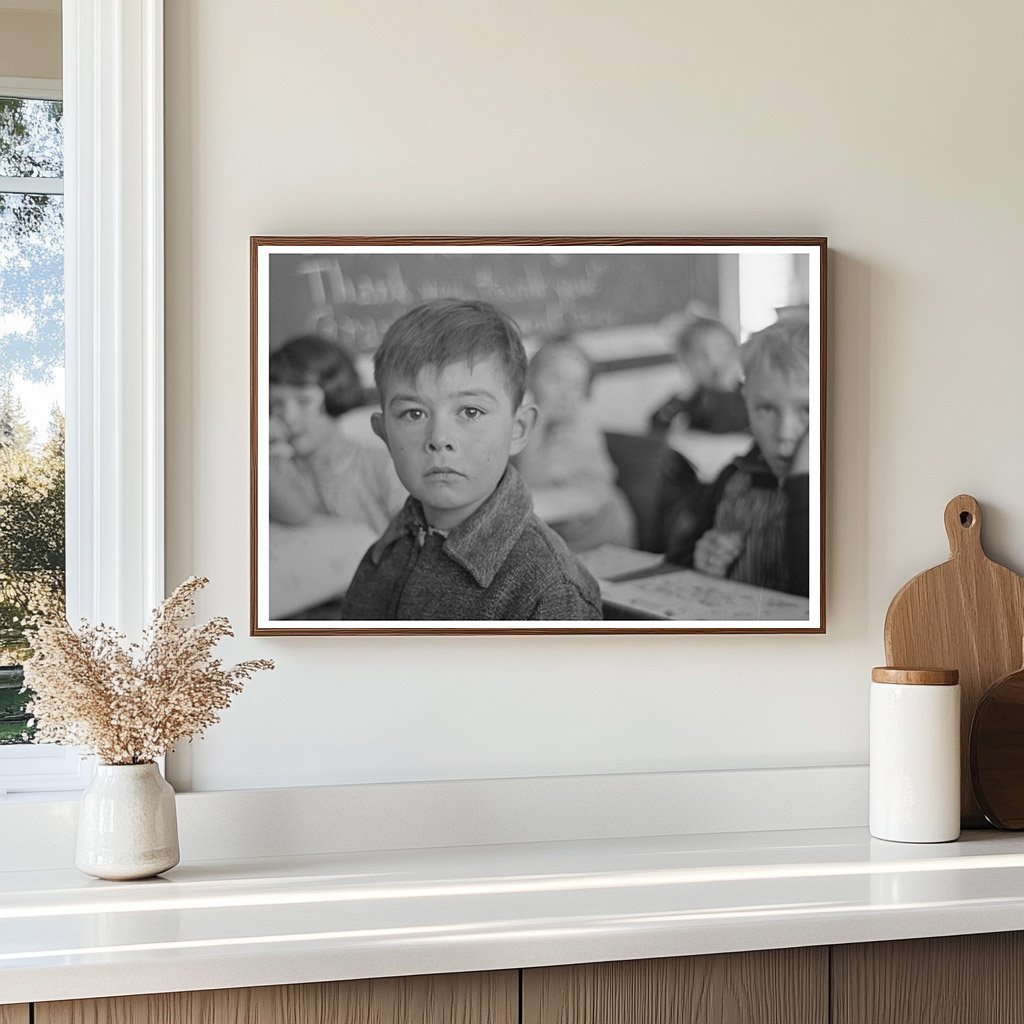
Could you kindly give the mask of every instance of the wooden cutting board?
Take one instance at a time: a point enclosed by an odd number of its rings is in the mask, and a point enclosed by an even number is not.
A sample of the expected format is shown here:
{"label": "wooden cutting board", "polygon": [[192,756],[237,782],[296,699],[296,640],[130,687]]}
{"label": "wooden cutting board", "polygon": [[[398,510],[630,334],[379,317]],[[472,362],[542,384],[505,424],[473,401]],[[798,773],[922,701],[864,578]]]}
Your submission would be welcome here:
{"label": "wooden cutting board", "polygon": [[953,498],[945,508],[944,519],[950,550],[950,559],[913,577],[892,599],[885,618],[885,649],[888,666],[900,668],[958,668],[962,693],[961,724],[961,811],[963,828],[985,827],[987,823],[972,793],[969,759],[971,726],[978,703],[991,685],[1020,666],[1021,639],[1024,634],[1024,579],[986,557],[981,542],[982,514],[978,502],[967,494]]}
{"label": "wooden cutting board", "polygon": [[972,790],[988,821],[1001,829],[1024,830],[1024,668],[1020,668],[994,684],[979,702],[972,724],[970,758]]}

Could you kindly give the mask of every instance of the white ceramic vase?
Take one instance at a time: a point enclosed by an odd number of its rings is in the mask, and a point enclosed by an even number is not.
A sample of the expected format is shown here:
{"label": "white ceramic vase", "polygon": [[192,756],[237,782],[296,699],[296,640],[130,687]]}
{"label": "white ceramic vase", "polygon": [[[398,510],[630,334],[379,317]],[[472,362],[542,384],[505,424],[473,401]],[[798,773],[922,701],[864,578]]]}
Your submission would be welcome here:
{"label": "white ceramic vase", "polygon": [[98,878],[116,880],[140,879],[154,876],[175,866],[180,861],[174,791],[161,775],[156,764],[152,762],[138,765],[97,765],[94,780],[82,796],[80,804],[76,858],[77,869]]}

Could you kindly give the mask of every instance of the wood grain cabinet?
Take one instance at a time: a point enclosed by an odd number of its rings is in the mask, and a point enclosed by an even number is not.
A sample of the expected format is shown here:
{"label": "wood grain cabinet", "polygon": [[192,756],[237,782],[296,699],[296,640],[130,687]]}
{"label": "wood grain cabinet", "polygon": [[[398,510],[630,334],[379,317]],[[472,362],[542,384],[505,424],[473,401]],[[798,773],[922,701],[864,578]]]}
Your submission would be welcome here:
{"label": "wood grain cabinet", "polygon": [[0,1006],[0,1024],[141,1024],[695,1024],[1011,1024],[1024,1021],[1024,932],[737,953],[489,972],[36,1003],[33,1017],[28,1006]]}
{"label": "wood grain cabinet", "polygon": [[534,969],[523,971],[523,1024],[828,1024],[828,948],[818,947]]}
{"label": "wood grain cabinet", "polygon": [[[518,971],[427,976],[136,996],[35,1004],[34,1024],[518,1024]],[[26,1024],[28,1017],[14,1019],[10,1024]],[[0,1015],[0,1024],[8,1023]]]}
{"label": "wood grain cabinet", "polygon": [[1024,933],[997,933],[989,934],[861,944],[832,947],[831,979],[833,1024],[1007,1024],[1024,1021]]}

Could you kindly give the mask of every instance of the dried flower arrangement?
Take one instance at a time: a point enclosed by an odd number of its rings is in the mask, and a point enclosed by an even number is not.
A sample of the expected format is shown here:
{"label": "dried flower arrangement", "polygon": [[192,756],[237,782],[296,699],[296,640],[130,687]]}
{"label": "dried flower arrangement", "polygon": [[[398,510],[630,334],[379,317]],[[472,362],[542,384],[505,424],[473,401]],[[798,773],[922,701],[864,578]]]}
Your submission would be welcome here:
{"label": "dried flower arrangement", "polygon": [[275,667],[271,660],[249,660],[226,669],[211,652],[220,639],[234,635],[226,617],[216,617],[204,625],[186,626],[194,612],[196,595],[210,581],[192,576],[156,609],[140,644],[125,645],[126,636],[108,626],[83,623],[77,631],[62,617],[36,617],[32,657],[25,662],[25,689],[35,693],[27,708],[37,719],[36,741],[82,747],[96,754],[102,763],[114,765],[147,764],[182,740],[196,736],[219,720],[219,716],[252,673]]}

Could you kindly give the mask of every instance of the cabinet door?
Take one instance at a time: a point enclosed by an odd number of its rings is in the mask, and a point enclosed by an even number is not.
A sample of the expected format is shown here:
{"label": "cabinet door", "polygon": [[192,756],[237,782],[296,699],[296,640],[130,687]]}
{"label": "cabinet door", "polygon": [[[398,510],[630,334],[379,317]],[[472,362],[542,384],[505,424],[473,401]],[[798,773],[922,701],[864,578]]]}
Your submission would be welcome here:
{"label": "cabinet door", "polygon": [[826,1024],[828,1017],[828,957],[826,948],[763,951],[534,969],[523,971],[523,1024]]}
{"label": "cabinet door", "polygon": [[0,1024],[30,1024],[29,1008],[27,1004],[19,1004],[17,1005],[10,1005],[0,1006]]}
{"label": "cabinet door", "polygon": [[35,1004],[35,1024],[518,1024],[518,977],[515,971],[498,972],[445,975],[150,995]]}
{"label": "cabinet door", "polygon": [[990,934],[849,945],[832,947],[832,995],[834,1024],[979,1024],[1002,1024],[1024,1020],[1024,933],[996,933]]}

